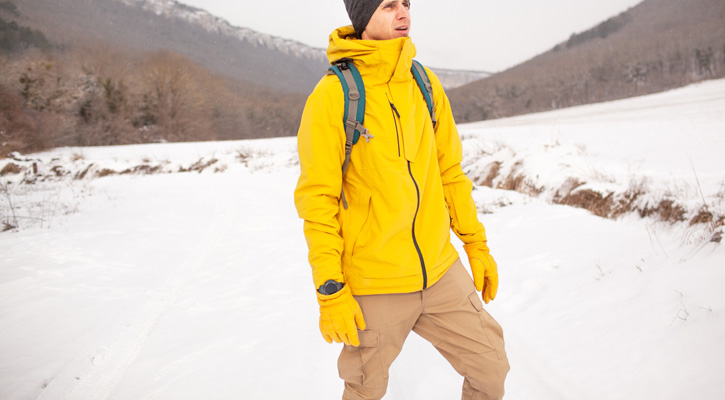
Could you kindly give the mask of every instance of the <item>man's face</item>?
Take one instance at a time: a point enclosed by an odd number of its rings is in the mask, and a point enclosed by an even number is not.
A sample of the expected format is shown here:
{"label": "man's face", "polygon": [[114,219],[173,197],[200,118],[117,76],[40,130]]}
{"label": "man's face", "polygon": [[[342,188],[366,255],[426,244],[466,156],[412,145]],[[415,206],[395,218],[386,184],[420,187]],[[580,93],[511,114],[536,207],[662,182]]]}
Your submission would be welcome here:
{"label": "man's face", "polygon": [[410,31],[411,24],[410,11],[410,0],[383,0],[383,1],[373,15],[361,36],[365,40],[389,40],[408,36]]}

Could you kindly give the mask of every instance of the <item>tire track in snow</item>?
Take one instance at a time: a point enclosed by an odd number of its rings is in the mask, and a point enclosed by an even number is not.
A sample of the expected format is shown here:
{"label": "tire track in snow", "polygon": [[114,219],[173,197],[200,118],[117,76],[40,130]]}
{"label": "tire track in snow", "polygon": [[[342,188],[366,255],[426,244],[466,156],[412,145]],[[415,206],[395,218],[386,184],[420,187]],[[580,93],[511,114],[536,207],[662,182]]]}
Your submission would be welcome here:
{"label": "tire track in snow", "polygon": [[[76,384],[61,399],[66,400],[105,400],[110,396],[128,368],[136,358],[158,322],[194,276],[204,265],[212,251],[231,227],[237,211],[236,204],[229,195],[217,192],[214,197],[215,213],[212,225],[202,242],[201,251],[176,270],[154,297],[149,300],[134,320],[126,326],[113,343],[93,359],[92,365],[76,378]],[[38,399],[44,399],[43,394],[51,395],[45,391]]]}

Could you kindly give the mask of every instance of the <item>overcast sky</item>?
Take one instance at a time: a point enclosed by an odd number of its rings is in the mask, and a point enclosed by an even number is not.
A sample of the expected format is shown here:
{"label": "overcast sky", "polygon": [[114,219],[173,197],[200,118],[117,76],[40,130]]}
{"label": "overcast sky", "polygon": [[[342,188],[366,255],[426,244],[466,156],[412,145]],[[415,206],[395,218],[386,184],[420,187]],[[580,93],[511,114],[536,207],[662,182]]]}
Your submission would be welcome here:
{"label": "overcast sky", "polygon": [[[411,0],[412,27],[411,34],[417,49],[416,59],[431,67],[499,72],[546,51],[565,40],[573,33],[585,30],[641,2],[641,0],[519,0],[500,1],[479,0]],[[274,0],[270,1],[250,0],[176,0],[206,10],[229,21],[232,25],[250,28],[267,34],[296,40],[315,47],[327,48],[329,32],[340,26],[350,24],[342,0]]]}

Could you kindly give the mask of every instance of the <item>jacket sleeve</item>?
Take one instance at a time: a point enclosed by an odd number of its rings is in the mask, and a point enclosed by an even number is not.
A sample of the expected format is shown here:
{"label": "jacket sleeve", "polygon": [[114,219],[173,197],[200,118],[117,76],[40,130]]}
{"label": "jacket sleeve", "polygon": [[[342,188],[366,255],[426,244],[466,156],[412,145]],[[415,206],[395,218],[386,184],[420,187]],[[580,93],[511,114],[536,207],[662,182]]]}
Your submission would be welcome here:
{"label": "jacket sleeve", "polygon": [[344,282],[341,266],[341,257],[343,249],[343,242],[337,217],[342,183],[341,167],[344,160],[345,131],[342,124],[344,104],[340,83],[325,77],[320,82],[308,99],[303,114],[298,133],[298,150],[301,172],[294,194],[295,203],[299,217],[304,220],[304,232],[309,251],[308,257],[313,273],[313,282],[316,288],[329,279]]}
{"label": "jacket sleeve", "polygon": [[442,181],[445,199],[451,216],[451,226],[454,232],[464,244],[487,241],[484,226],[478,219],[478,213],[476,205],[471,195],[473,186],[472,182],[464,173],[461,166],[462,158],[462,143],[456,127],[449,101],[439,80],[429,69],[428,72],[433,88],[433,93],[437,123],[435,127],[435,134],[438,160]]}

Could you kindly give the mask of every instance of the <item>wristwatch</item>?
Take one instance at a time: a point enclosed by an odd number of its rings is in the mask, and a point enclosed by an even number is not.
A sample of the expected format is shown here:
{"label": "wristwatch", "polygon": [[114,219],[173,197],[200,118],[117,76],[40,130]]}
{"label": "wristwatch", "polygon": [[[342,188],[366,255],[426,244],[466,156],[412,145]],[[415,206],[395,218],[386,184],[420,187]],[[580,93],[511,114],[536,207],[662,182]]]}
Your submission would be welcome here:
{"label": "wristwatch", "polygon": [[319,293],[325,295],[331,295],[338,292],[343,288],[344,284],[333,280],[328,280],[319,287],[318,290]]}

